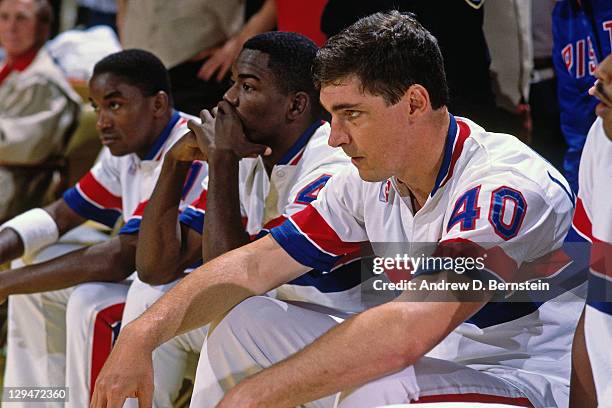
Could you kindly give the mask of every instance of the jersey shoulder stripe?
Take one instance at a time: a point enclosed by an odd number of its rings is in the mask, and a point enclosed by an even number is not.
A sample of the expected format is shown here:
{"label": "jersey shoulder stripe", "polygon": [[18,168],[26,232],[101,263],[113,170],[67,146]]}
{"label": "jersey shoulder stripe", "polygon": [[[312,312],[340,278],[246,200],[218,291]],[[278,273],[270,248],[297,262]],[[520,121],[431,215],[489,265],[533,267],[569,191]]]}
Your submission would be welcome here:
{"label": "jersey shoulder stripe", "polygon": [[295,214],[281,225],[271,230],[272,235],[279,244],[295,259],[304,265],[323,271],[330,271],[341,257],[359,252],[361,248],[361,243],[353,242],[343,242],[337,234],[327,223],[313,206],[309,205],[303,210]]}
{"label": "jersey shoulder stripe", "polygon": [[94,220],[112,228],[122,213],[122,205],[121,198],[112,194],[101,185],[93,176],[90,171],[76,186],[71,188],[64,193],[63,198],[67,205],[74,211],[81,216],[85,218]]}

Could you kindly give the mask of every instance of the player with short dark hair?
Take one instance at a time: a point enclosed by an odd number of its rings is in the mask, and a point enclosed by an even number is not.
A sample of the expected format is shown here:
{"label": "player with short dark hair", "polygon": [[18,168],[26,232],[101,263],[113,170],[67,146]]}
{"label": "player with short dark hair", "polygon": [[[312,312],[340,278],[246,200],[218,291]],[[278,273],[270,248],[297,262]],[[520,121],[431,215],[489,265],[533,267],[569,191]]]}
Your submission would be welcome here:
{"label": "player with short dark hair", "polygon": [[[46,207],[27,211],[0,226],[0,264],[21,257],[27,265],[2,272],[0,283],[0,303],[9,298],[9,325],[7,361],[4,386],[69,386],[71,406],[85,406],[89,400],[89,388],[110,349],[116,325],[120,323],[124,300],[128,285],[124,280],[134,272],[140,217],[155,183],[158,168],[166,151],[187,131],[187,117],[172,108],[165,68],[153,54],[137,50],[127,50],[105,57],[89,81],[90,99],[97,116],[96,126],[104,148],[98,161],[86,175],[60,199]],[[68,232],[91,219],[112,228],[120,217],[125,223],[118,236],[108,239],[93,231],[81,228]],[[150,71],[126,70],[128,64],[140,64]],[[205,173],[195,174],[194,182],[204,177]],[[85,246],[81,243],[88,241],[95,245]]]}
{"label": "player with short dark hair", "polygon": [[110,54],[96,63],[93,71],[92,76],[97,76],[103,74],[110,73],[123,79],[129,84],[138,87],[144,96],[152,96],[161,91],[166,93],[171,99],[170,82],[168,73],[162,62],[150,52],[139,49],[130,49],[123,52]]}
{"label": "player with short dark hair", "polygon": [[319,47],[307,38],[295,33],[285,32],[268,32],[253,37],[246,41],[243,48],[263,52],[269,56],[268,66],[275,76],[277,85],[286,93],[294,92],[300,90],[307,92],[311,99],[313,120],[321,116],[321,109],[318,98],[318,90],[314,87],[311,73],[312,61],[317,53]]}
{"label": "player with short dark hair", "polygon": [[[332,117],[329,145],[342,148],[354,165],[334,176],[311,204],[259,240],[214,259],[191,273],[139,318],[126,326],[97,382],[92,407],[119,407],[126,396],[137,396],[146,407],[151,395],[150,354],[158,345],[180,333],[209,322],[215,323],[204,345],[194,387],[194,407],[291,406],[306,404],[316,406],[369,407],[403,403],[454,401],[503,403],[522,406],[562,406],[567,404],[571,334],[579,315],[580,301],[572,292],[526,304],[491,302],[512,295],[511,287],[534,279],[553,284],[567,277],[557,267],[565,259],[558,252],[568,231],[574,204],[566,181],[550,164],[512,136],[487,132],[470,120],[452,116],[438,96],[445,93],[445,84],[413,78],[439,51],[434,39],[412,17],[393,11],[365,18],[328,42],[319,53],[323,59],[329,50],[352,50],[373,73],[361,79],[362,65],[357,63],[331,82],[321,81],[320,100]],[[414,267],[407,277],[417,288],[404,291],[399,299],[364,311],[340,324],[325,313],[260,295],[315,268],[325,271],[343,256],[360,254],[364,241],[369,241],[378,258],[396,255],[389,243],[403,243],[404,256],[480,260],[484,265],[466,272],[450,267]],[[372,56],[347,39],[367,47],[382,38],[401,44],[383,61],[370,61]],[[337,67],[318,59],[314,77],[323,78]],[[387,98],[384,83],[369,83],[369,78],[388,78],[392,83]],[[430,291],[429,286],[455,284],[443,292]],[[441,58],[435,57],[431,72],[441,72]],[[487,284],[483,291],[474,286],[477,281]],[[491,290],[491,284],[505,287]]]}
{"label": "player with short dark hair", "polygon": [[[347,30],[342,31],[334,37],[334,41],[326,44],[318,54],[313,70],[315,83],[320,87],[332,84],[336,81],[354,75],[360,80],[363,90],[373,95],[382,96],[388,104],[393,105],[397,103],[411,85],[420,84],[429,92],[433,109],[447,105],[449,97],[442,56],[435,39],[427,30],[415,29],[421,26],[414,18],[401,23],[384,18],[383,14],[377,13],[359,20]],[[374,26],[373,32],[367,31]]]}

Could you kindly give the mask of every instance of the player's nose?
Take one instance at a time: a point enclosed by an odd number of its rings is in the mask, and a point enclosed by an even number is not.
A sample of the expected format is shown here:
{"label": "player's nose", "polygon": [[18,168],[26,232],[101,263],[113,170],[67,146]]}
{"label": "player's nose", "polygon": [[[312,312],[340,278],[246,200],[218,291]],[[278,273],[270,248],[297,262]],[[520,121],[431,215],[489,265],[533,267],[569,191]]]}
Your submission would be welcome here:
{"label": "player's nose", "polygon": [[96,123],[96,127],[99,132],[103,132],[111,128],[112,128],[112,121],[106,113],[102,110],[98,113]]}
{"label": "player's nose", "polygon": [[328,140],[328,144],[332,147],[339,147],[346,144],[350,143],[350,137],[346,127],[342,125],[339,121],[332,118],[331,123],[331,131],[330,136]]}
{"label": "player's nose", "polygon": [[238,93],[236,89],[236,83],[234,83],[225,93],[223,97],[223,99],[232,105],[232,106],[237,107],[238,105]]}

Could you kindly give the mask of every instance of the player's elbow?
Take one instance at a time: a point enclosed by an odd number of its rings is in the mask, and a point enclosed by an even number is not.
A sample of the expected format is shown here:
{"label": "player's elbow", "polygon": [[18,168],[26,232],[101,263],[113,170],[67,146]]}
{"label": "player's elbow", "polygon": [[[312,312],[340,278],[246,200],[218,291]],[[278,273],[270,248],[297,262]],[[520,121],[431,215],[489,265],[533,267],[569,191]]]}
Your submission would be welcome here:
{"label": "player's elbow", "polygon": [[174,270],[175,268],[171,266],[167,266],[154,262],[137,262],[136,266],[138,278],[143,282],[155,286],[170,283],[176,279],[180,273]]}
{"label": "player's elbow", "polygon": [[431,348],[431,341],[420,332],[418,323],[411,314],[408,308],[403,307],[404,305],[398,302],[389,304],[386,315],[380,317],[388,321],[384,326],[389,328],[385,335],[385,349],[388,351],[384,360],[384,364],[389,371],[394,371],[399,370],[414,364],[424,356]]}
{"label": "player's elbow", "polygon": [[176,266],[169,262],[159,254],[154,254],[149,251],[145,251],[139,244],[136,254],[135,265],[138,277],[141,281],[150,285],[159,285],[171,282],[174,275],[174,270]]}

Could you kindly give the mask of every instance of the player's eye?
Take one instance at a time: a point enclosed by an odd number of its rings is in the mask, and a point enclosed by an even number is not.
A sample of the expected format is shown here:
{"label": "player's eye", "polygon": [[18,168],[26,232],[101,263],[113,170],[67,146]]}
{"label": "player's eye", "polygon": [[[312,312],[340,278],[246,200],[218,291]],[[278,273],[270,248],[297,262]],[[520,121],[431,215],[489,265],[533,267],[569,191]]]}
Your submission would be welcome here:
{"label": "player's eye", "polygon": [[110,102],[108,105],[109,109],[113,111],[114,111],[118,110],[121,106],[122,105],[117,102]]}
{"label": "player's eye", "polygon": [[250,83],[244,82],[243,81],[242,87],[245,92],[250,92],[254,90],[254,87],[249,84]]}
{"label": "player's eye", "polygon": [[95,113],[99,113],[100,109],[96,104],[92,103],[91,102],[91,106]]}
{"label": "player's eye", "polygon": [[350,120],[355,119],[359,117],[361,113],[360,111],[350,110],[346,110],[345,113],[346,118]]}

